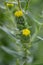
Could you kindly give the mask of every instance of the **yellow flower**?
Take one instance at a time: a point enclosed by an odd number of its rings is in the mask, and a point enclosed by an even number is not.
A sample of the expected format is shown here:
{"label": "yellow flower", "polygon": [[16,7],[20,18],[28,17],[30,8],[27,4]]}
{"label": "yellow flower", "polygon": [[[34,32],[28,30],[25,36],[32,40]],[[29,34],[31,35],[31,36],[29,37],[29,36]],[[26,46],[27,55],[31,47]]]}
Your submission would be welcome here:
{"label": "yellow flower", "polygon": [[23,29],[22,32],[22,34],[26,36],[30,35],[30,30],[28,29]]}
{"label": "yellow flower", "polygon": [[5,4],[9,7],[13,7],[15,5],[11,3],[9,3]]}
{"label": "yellow flower", "polygon": [[20,9],[19,11],[17,11],[13,14],[17,17],[19,17],[23,16],[23,13]]}

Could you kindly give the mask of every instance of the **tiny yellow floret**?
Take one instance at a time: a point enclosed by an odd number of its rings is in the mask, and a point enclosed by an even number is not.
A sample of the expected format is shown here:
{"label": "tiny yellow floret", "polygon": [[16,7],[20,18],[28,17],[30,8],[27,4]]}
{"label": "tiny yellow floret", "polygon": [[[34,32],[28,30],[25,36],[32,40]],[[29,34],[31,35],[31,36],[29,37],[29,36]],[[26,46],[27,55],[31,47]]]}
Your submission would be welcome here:
{"label": "tiny yellow floret", "polygon": [[11,3],[7,3],[8,8],[9,7],[13,7],[15,5]]}
{"label": "tiny yellow floret", "polygon": [[23,29],[22,32],[22,34],[26,36],[30,35],[30,30],[28,29]]}
{"label": "tiny yellow floret", "polygon": [[13,14],[17,17],[19,17],[23,16],[23,12],[20,10],[21,11],[17,11]]}

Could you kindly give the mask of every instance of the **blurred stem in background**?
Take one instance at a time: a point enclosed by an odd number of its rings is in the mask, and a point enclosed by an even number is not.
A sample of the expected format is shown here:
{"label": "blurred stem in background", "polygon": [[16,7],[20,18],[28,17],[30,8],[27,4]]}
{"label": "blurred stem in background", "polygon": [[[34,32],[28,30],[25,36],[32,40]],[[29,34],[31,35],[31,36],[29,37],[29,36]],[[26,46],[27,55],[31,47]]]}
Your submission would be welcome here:
{"label": "blurred stem in background", "polygon": [[29,4],[31,0],[27,0],[26,3],[25,7],[25,11],[28,10],[29,6]]}

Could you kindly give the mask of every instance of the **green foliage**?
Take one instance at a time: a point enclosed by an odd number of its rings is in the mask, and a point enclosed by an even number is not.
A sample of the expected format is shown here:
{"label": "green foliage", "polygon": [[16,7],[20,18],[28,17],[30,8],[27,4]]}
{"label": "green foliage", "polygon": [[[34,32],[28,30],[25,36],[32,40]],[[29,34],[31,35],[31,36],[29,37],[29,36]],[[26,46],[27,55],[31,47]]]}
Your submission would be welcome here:
{"label": "green foliage", "polygon": [[[0,65],[43,65],[43,0],[0,0]],[[31,32],[29,36],[27,36],[27,37],[22,34],[22,30],[26,28],[30,30],[30,32]],[[18,10],[22,10],[23,14],[23,16],[21,17],[17,17],[13,14]],[[7,2],[9,5],[9,3],[15,5],[12,7],[7,6]]]}

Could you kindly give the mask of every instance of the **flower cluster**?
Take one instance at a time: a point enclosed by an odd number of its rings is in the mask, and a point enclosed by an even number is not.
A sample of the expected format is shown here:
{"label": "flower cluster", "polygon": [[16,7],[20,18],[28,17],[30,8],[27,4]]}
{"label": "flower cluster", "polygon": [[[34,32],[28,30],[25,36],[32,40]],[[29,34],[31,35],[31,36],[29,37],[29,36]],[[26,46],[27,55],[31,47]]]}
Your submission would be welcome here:
{"label": "flower cluster", "polygon": [[[22,17],[23,15],[23,11],[21,10],[17,10],[19,11],[14,12],[14,16],[18,17]],[[22,35],[26,36],[30,35],[30,30],[28,29],[23,29],[22,31]],[[7,3],[8,8],[9,7],[13,7],[15,5],[11,3]]]}

